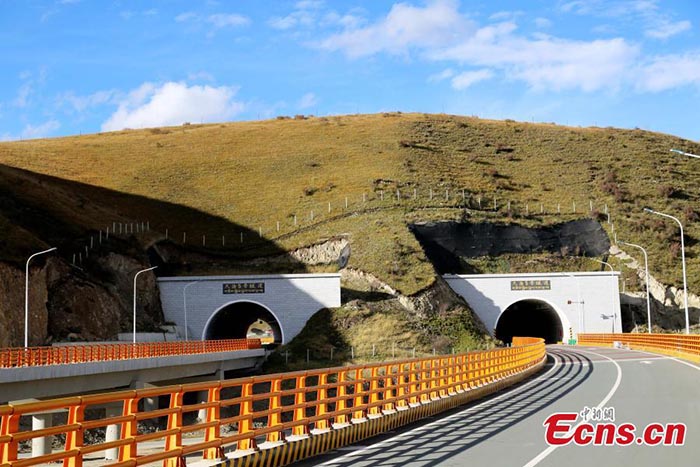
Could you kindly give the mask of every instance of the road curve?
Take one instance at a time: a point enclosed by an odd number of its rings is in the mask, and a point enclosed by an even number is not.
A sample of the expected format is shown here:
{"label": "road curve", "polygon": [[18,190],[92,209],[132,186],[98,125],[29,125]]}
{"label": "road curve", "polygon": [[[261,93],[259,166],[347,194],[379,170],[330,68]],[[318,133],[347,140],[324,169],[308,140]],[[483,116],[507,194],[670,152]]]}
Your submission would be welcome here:
{"label": "road curve", "polygon": [[[667,465],[682,466],[698,466],[700,462],[700,396],[697,389],[700,382],[700,367],[672,358],[641,352],[607,348],[548,346],[549,361],[543,372],[520,385],[451,412],[369,440],[360,445],[349,446],[297,464],[303,466],[457,466],[560,467],[593,466],[598,467],[632,465],[636,467]],[[637,426],[636,436],[650,423],[684,423],[686,427],[685,444],[681,446],[655,446],[632,444],[625,446],[577,446],[573,443],[553,448],[546,443],[544,421],[554,413],[579,413],[586,407],[614,408],[616,424],[633,423]],[[582,421],[580,416],[572,427]]]}

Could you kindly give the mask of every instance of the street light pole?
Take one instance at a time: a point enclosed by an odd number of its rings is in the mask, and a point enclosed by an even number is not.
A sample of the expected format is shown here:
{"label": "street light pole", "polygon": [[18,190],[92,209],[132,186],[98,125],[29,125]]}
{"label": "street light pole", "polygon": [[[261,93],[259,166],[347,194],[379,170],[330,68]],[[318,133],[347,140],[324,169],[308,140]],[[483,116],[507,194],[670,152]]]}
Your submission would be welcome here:
{"label": "street light pole", "polygon": [[696,158],[700,159],[700,156],[677,149],[670,149],[670,152],[673,152],[682,155],[694,158]]}
{"label": "street light pole", "polygon": [[686,334],[690,334],[689,316],[688,307],[688,297],[687,286],[686,267],[684,241],[684,235],[683,228],[682,224],[679,219],[673,216],[663,213],[655,211],[649,208],[644,208],[644,211],[654,214],[662,216],[674,220],[678,224],[680,228],[681,244],[682,266],[684,290],[685,321],[686,327]]}
{"label": "street light pole", "polygon": [[640,249],[643,252],[645,261],[645,269],[646,291],[647,310],[648,324],[648,333],[652,333],[651,313],[650,308],[649,276],[648,265],[648,258],[647,254],[646,249],[639,245],[625,242],[623,241],[618,241],[619,244],[626,245]]}
{"label": "street light pole", "polygon": [[189,287],[196,284],[201,281],[195,281],[188,283],[183,289],[183,302],[184,316],[185,336],[185,340],[188,341],[188,322],[187,307],[187,303],[186,292]]}
{"label": "street light pole", "polygon": [[[617,313],[615,309],[615,294],[614,285],[611,288],[611,306],[613,313],[613,323],[612,328],[613,334],[615,333],[614,328],[615,322],[616,316],[617,318]],[[615,283],[614,270],[613,266],[609,263],[604,261],[593,258],[593,260],[606,266],[610,268],[611,276],[613,283]]]}
{"label": "street light pole", "polygon": [[29,266],[30,262],[34,257],[54,251],[58,248],[53,247],[52,248],[32,254],[28,259],[26,263],[25,274],[25,311],[24,334],[24,347],[27,348],[29,340]]}
{"label": "street light pole", "polygon": [[136,344],[136,304],[137,294],[136,281],[138,276],[142,273],[147,272],[153,270],[157,268],[156,266],[150,268],[144,269],[137,272],[134,277],[133,292],[133,343]]}

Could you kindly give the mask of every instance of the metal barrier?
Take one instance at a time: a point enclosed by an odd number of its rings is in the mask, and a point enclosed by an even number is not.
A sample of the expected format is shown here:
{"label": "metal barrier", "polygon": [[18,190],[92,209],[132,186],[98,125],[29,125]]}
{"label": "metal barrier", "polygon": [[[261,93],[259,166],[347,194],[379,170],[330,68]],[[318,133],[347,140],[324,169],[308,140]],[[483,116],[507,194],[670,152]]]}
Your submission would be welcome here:
{"label": "metal barrier", "polygon": [[[65,467],[82,466],[84,457],[95,452],[119,448],[118,460],[112,466],[136,466],[158,461],[169,467],[184,466],[186,454],[201,453],[204,459],[219,460],[222,465],[273,465],[278,466],[362,439],[484,396],[523,379],[539,369],[547,358],[543,339],[517,338],[513,347],[462,354],[260,376],[220,381],[116,392],[13,405],[0,406],[0,465],[5,466],[29,466],[62,460]],[[18,460],[19,442],[65,433],[65,445],[62,450],[38,457]],[[20,430],[20,419],[28,414],[61,409],[68,411],[66,422],[59,426],[32,431]],[[86,434],[109,426],[121,425],[119,437],[85,446]],[[105,418],[85,419],[90,409],[116,403],[123,407],[121,416]],[[163,439],[163,451],[145,455],[138,454],[143,442]],[[163,408],[145,411],[141,399],[160,398]],[[183,435],[196,432],[204,433],[202,441],[183,443]],[[153,432],[144,429],[144,421],[160,422],[160,429]],[[191,402],[192,394],[207,394],[204,403]],[[193,414],[206,410],[204,420],[193,420]],[[226,457],[224,450],[235,450]]]}
{"label": "metal barrier", "polygon": [[674,356],[700,362],[700,335],[672,334],[660,334],[627,333],[623,334],[580,334],[578,343],[581,345],[595,345],[612,346],[616,342],[635,350],[642,350]]}
{"label": "metal barrier", "polygon": [[261,348],[261,343],[259,339],[232,339],[228,340],[188,341],[141,343],[89,344],[85,345],[72,345],[49,347],[12,348],[0,349],[0,368],[69,364],[134,359],[233,351]]}

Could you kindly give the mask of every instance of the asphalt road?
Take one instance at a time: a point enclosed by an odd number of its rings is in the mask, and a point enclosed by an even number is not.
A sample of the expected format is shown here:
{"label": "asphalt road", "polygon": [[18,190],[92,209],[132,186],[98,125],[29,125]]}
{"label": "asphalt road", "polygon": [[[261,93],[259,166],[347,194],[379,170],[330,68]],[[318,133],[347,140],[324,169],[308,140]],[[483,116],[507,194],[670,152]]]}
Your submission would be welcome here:
{"label": "asphalt road", "polygon": [[[680,360],[641,352],[601,348],[549,346],[549,363],[543,372],[518,386],[451,412],[363,442],[359,445],[349,446],[297,464],[301,466],[461,466],[556,467],[655,466],[663,465],[684,466],[700,466],[700,367]],[[685,423],[687,428],[684,446],[654,446],[633,444],[626,446],[578,446],[571,444],[554,448],[546,444],[544,421],[553,413],[570,412],[580,413],[586,407],[614,408],[615,424],[632,423],[636,425],[635,437],[650,423]],[[580,416],[572,426],[582,421]]]}

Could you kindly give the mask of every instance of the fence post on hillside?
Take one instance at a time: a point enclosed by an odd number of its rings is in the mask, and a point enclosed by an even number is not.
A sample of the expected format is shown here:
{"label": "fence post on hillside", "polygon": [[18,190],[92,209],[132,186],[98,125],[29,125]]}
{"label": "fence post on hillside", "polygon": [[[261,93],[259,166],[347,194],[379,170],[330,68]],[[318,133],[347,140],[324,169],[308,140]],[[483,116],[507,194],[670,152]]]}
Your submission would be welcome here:
{"label": "fence post on hillside", "polygon": [[494,208],[493,206],[494,211],[497,211],[497,200],[496,196],[494,196],[493,200],[494,204],[493,202]]}
{"label": "fence post on hillside", "polygon": [[558,202],[557,207],[557,213],[560,214],[561,212],[560,202],[559,204]]}
{"label": "fence post on hillside", "polygon": [[354,354],[354,346],[351,346],[351,358],[353,361],[355,357]]}
{"label": "fence post on hillside", "polygon": [[314,214],[312,209],[310,212],[310,219],[312,222],[314,218]]}
{"label": "fence post on hillside", "polygon": [[244,235],[244,234],[241,230],[240,235],[240,243],[243,243]]}
{"label": "fence post on hillside", "polygon": [[87,245],[85,247],[85,255],[86,259],[87,259],[89,255],[88,250],[89,252]]}
{"label": "fence post on hillside", "polygon": [[511,210],[511,202],[512,201],[508,200],[507,205],[507,210],[510,214]]}
{"label": "fence post on hillside", "polygon": [[206,246],[206,236],[204,235],[202,235],[202,246]]}
{"label": "fence post on hillside", "polygon": [[400,191],[397,187],[396,193],[396,197],[398,202],[400,202],[401,198]]}
{"label": "fence post on hillside", "polygon": [[604,212],[605,214],[609,214],[608,206],[606,203],[604,206]]}
{"label": "fence post on hillside", "polygon": [[380,190],[380,200],[383,201],[384,199],[384,194],[383,190]]}
{"label": "fence post on hillside", "polygon": [[117,230],[116,229],[116,222],[113,221],[112,230],[113,231]]}
{"label": "fence post on hillside", "polygon": [[108,226],[106,230],[106,235],[105,240],[109,240],[110,229]]}
{"label": "fence post on hillside", "polygon": [[222,235],[222,247],[225,247],[225,235]]}
{"label": "fence post on hillside", "polygon": [[374,359],[375,355],[375,344],[372,344],[372,356]]}
{"label": "fence post on hillside", "polygon": [[294,226],[297,226],[297,217],[296,213],[293,217],[293,222]]}
{"label": "fence post on hillside", "polygon": [[589,207],[591,213],[593,210],[593,204],[592,200],[589,200]]}
{"label": "fence post on hillside", "polygon": [[529,215],[529,204],[526,204],[526,216]]}
{"label": "fence post on hillside", "polygon": [[330,361],[333,361],[334,353],[334,348],[332,345],[330,348]]}
{"label": "fence post on hillside", "polygon": [[92,236],[90,236],[90,249],[93,249],[94,247],[94,237]]}
{"label": "fence post on hillside", "polygon": [[330,214],[331,210],[331,204],[332,203],[328,202],[328,211]]}
{"label": "fence post on hillside", "polygon": [[610,224],[611,222],[611,218],[610,213],[607,213],[607,223]]}
{"label": "fence post on hillside", "polygon": [[392,342],[392,358],[395,358],[395,342]]}
{"label": "fence post on hillside", "polygon": [[99,230],[99,244],[102,244],[102,232],[103,231]]}
{"label": "fence post on hillside", "polygon": [[363,193],[362,196],[363,203],[367,202],[366,201],[366,193]]}
{"label": "fence post on hillside", "polygon": [[544,214],[544,210],[543,203],[541,203],[540,206],[540,213],[543,214]]}
{"label": "fence post on hillside", "polygon": [[576,205],[575,201],[572,202],[573,208],[573,213],[576,213]]}
{"label": "fence post on hillside", "polygon": [[345,209],[347,210],[349,206],[348,203],[348,197],[345,197]]}
{"label": "fence post on hillside", "polygon": [[165,240],[168,240],[168,230],[166,227],[165,232]]}
{"label": "fence post on hillside", "polygon": [[258,228],[259,236],[261,239],[262,237],[262,228],[260,227]]}
{"label": "fence post on hillside", "polygon": [[82,265],[82,253],[79,253],[79,264]]}
{"label": "fence post on hillside", "polygon": [[183,239],[182,243],[185,244],[186,242],[186,232],[183,232]]}
{"label": "fence post on hillside", "polygon": [[429,200],[432,201],[433,195],[433,191],[431,187],[429,190]]}
{"label": "fence post on hillside", "polygon": [[445,192],[445,200],[448,201],[449,201],[449,189],[446,189]]}
{"label": "fence post on hillside", "polygon": [[280,223],[278,220],[276,223],[276,231],[279,232],[280,230]]}
{"label": "fence post on hillside", "polygon": [[481,199],[480,195],[478,198],[477,196],[477,201],[479,209],[483,208],[482,207]]}
{"label": "fence post on hillside", "polygon": [[417,199],[417,190],[418,189],[414,188],[413,193],[413,198],[414,200]]}

